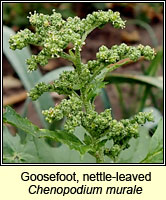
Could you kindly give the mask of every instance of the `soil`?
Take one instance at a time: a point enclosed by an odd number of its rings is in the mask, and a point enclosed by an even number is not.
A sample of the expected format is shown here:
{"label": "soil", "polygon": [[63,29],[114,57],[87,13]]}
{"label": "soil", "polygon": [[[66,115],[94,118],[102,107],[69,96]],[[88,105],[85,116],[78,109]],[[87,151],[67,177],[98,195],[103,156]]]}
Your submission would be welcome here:
{"label": "soil", "polygon": [[[136,45],[140,43],[144,45],[149,45],[153,46],[149,35],[146,30],[135,25],[128,24],[125,30],[129,33],[136,31],[139,37],[136,42],[131,40],[133,38],[129,38],[131,41],[126,42],[123,38],[123,34],[124,30],[118,30],[107,24],[101,29],[96,29],[88,36],[86,40],[86,44],[83,48],[82,53],[82,59],[84,63],[91,59],[95,59],[96,53],[101,45],[106,45],[108,48],[115,44],[121,44],[123,41],[129,45]],[[108,95],[113,109],[114,117],[118,119],[122,118],[122,111],[120,107],[116,87],[113,85],[107,85],[106,90]],[[136,98],[135,87],[131,88],[128,84],[123,84],[123,89],[122,87],[123,92],[124,100],[127,106],[132,105],[134,106],[134,102]],[[63,59],[53,59],[45,68],[41,68],[42,73],[44,74],[58,67],[70,65],[70,63]],[[163,46],[163,25],[161,20],[160,22],[151,24],[153,30],[154,30],[159,46]],[[133,71],[140,74],[141,72],[141,62],[125,66],[115,71],[121,73],[125,73]],[[18,78],[17,74],[15,73],[10,64],[3,54],[3,76],[9,75]],[[31,103],[28,109],[28,118],[34,123],[41,127],[41,125],[37,115]],[[16,93],[24,91],[24,86],[17,88],[13,88],[3,89],[3,96],[8,97]],[[24,105],[25,100],[12,105],[17,112],[20,113],[23,111]],[[100,112],[104,110],[104,108],[100,97],[97,97],[95,102],[97,111]],[[33,51],[37,51],[39,50],[32,47]],[[54,98],[55,104],[59,99]],[[149,65],[146,61],[144,65]]]}

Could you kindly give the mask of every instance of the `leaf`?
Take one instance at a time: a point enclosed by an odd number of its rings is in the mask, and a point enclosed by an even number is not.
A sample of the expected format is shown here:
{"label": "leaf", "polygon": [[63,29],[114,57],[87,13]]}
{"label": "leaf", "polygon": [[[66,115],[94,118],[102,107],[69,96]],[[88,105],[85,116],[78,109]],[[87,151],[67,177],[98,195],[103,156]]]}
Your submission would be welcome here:
{"label": "leaf", "polygon": [[107,109],[111,108],[111,105],[109,97],[105,88],[102,88],[101,90],[101,94],[100,95],[105,109]]}
{"label": "leaf", "polygon": [[158,127],[151,139],[149,147],[149,151],[147,155],[141,162],[142,163],[163,163],[163,120],[161,119],[158,125]]}
{"label": "leaf", "polygon": [[7,127],[5,125],[3,128],[3,162],[6,163],[95,163],[95,158],[93,157],[89,154],[85,154],[85,156],[81,160],[79,152],[75,151],[76,150],[71,150],[65,145],[61,145],[60,147],[56,148],[51,147],[46,143],[44,139],[40,139],[32,137],[28,137],[27,143],[23,144],[20,143],[20,139],[19,135],[13,136],[10,133]]}
{"label": "leaf", "polygon": [[82,155],[89,151],[91,149],[90,146],[85,145],[73,134],[69,133],[65,131],[60,130],[52,131],[45,129],[40,129],[40,133],[39,131],[40,136],[38,137],[51,138],[51,139],[56,141],[58,142],[62,142],[60,143],[66,144],[72,149],[74,149],[80,152],[81,155],[82,153]]}
{"label": "leaf", "polygon": [[162,120],[161,120],[158,125],[158,127],[153,136],[151,138],[148,133],[148,129],[145,127],[140,127],[139,133],[140,135],[140,137],[136,139],[131,139],[129,143],[131,145],[130,148],[123,151],[120,154],[117,162],[120,163],[162,163],[163,161],[163,124]]}
{"label": "leaf", "polygon": [[92,139],[89,135],[85,133],[84,136],[84,143],[88,145],[92,143]]}
{"label": "leaf", "polygon": [[155,57],[151,62],[148,68],[145,73],[147,74],[145,75],[154,76],[155,76],[156,73],[158,68],[159,68],[161,62],[163,57],[163,50],[159,50],[161,51],[158,51]]}
{"label": "leaf", "polygon": [[57,148],[50,147],[43,139],[36,139],[36,144],[38,148],[39,151],[40,163],[94,163],[96,162],[95,158],[91,156],[91,155],[87,153],[82,157],[80,155],[78,151],[73,150],[69,149],[69,147],[63,144],[59,147]]}
{"label": "leaf", "polygon": [[[27,142],[26,145],[22,145],[20,142],[20,138],[18,135],[14,136],[11,135],[7,127],[5,126],[3,126],[3,161],[6,163],[21,163],[30,162],[30,163],[35,161],[36,159],[36,157],[34,153],[35,151],[35,149],[32,142],[30,141]],[[33,153],[34,154],[30,154],[28,151],[28,148],[30,148]]]}
{"label": "leaf", "polygon": [[78,151],[82,154],[84,154],[90,150],[91,148],[92,147],[83,144],[75,135],[62,130],[51,131],[46,129],[40,129],[35,125],[31,123],[28,119],[22,117],[18,114],[15,111],[15,110],[8,106],[6,109],[6,111],[3,116],[3,121],[6,123],[8,123],[24,131],[29,134],[35,136],[33,137],[51,138],[51,139],[61,143],[66,144],[72,149],[74,149]]}
{"label": "leaf", "polygon": [[38,70],[33,73],[27,73],[27,67],[25,62],[27,58],[28,58],[31,56],[30,49],[27,47],[26,47],[20,51],[21,50],[16,50],[14,51],[9,48],[9,42],[10,35],[14,35],[15,33],[13,30],[5,26],[3,26],[3,51],[5,55],[18,75],[24,86],[27,90],[30,90],[33,86],[37,79],[41,78],[41,74]]}
{"label": "leaf", "polygon": [[32,135],[35,136],[38,132],[39,128],[35,125],[31,123],[28,119],[22,117],[18,114],[15,111],[15,110],[8,106],[6,107],[6,111],[3,115],[3,122],[8,123],[16,127],[17,128],[19,128],[27,133]]}
{"label": "leaf", "polygon": [[[31,55],[30,51],[28,47],[26,47],[20,51],[21,50],[17,50],[13,51],[9,48],[9,43],[8,41],[11,34],[14,35],[15,33],[13,30],[5,26],[3,26],[3,51],[5,55],[18,75],[26,90],[28,90],[28,91],[35,86],[35,84],[42,76],[41,72],[38,70],[30,74],[31,73],[27,73],[27,67],[25,63],[26,59],[30,57]],[[42,114],[42,110],[48,109],[49,107],[54,106],[53,100],[49,94],[43,94],[38,100],[32,103],[36,106],[35,107],[37,112],[43,125],[48,128],[48,124],[45,120]]]}
{"label": "leaf", "polygon": [[161,77],[156,77],[141,75],[122,74],[117,73],[114,73],[110,74],[105,77],[105,81],[108,83],[132,83],[143,84],[159,88],[159,89],[163,90],[163,81]]}
{"label": "leaf", "polygon": [[129,143],[130,145],[131,146],[127,149],[121,152],[118,159],[117,163],[138,163],[147,155],[148,151],[148,149],[150,141],[150,137],[148,131],[148,129],[144,127],[140,127],[139,130],[139,134],[140,136],[136,139],[132,138]]}

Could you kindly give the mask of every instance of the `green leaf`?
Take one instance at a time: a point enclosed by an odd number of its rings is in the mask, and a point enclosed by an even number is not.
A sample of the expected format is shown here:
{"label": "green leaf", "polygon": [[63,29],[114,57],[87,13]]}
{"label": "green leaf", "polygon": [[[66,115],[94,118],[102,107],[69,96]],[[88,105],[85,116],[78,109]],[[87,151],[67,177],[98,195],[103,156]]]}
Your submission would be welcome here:
{"label": "green leaf", "polygon": [[[161,65],[160,64],[162,60],[163,55],[163,51],[161,50],[159,51],[158,51],[155,57],[150,64],[147,70],[143,72],[145,73],[144,74],[148,76],[152,76],[154,77],[158,69]],[[151,97],[154,105],[158,105],[156,103],[156,99],[154,94],[153,96],[153,91],[152,91],[150,86],[148,85],[147,85],[143,88],[144,87],[140,87],[140,92],[138,93],[142,94],[141,97],[138,109],[138,111],[142,111],[142,110],[145,106],[147,98],[148,98],[149,94],[151,94]],[[140,99],[140,94],[139,97]]]}
{"label": "green leaf", "polygon": [[88,146],[83,144],[75,135],[62,130],[51,131],[46,129],[40,129],[40,133],[39,131],[40,137],[48,138],[52,138],[51,139],[61,143],[66,144],[72,149],[74,149],[80,152],[80,154],[84,154],[90,150],[90,147]]}
{"label": "green leaf", "polygon": [[158,125],[158,127],[151,139],[149,147],[149,151],[147,155],[141,162],[142,163],[162,163],[163,161],[163,120],[161,119]]}
{"label": "green leaf", "polygon": [[145,127],[140,127],[139,131],[140,137],[136,139],[131,139],[129,143],[130,144],[130,148],[123,151],[120,154],[117,162],[120,163],[162,163],[163,161],[163,121],[161,120],[158,125],[158,127],[153,136],[151,138],[148,133],[148,129]]}
{"label": "green leaf", "polygon": [[[37,161],[37,153],[35,156],[35,148],[32,141],[29,140],[26,144],[26,145],[21,144],[20,142],[20,138],[18,135],[14,136],[13,137],[6,126],[3,126],[3,161],[6,163],[30,163],[36,161]],[[29,153],[29,152],[28,148],[29,150],[30,148],[33,153]]]}
{"label": "green leaf", "polygon": [[107,109],[111,108],[111,105],[109,97],[105,88],[102,88],[101,90],[101,94],[100,95],[105,109]]}
{"label": "green leaf", "polygon": [[92,143],[92,139],[89,135],[85,133],[84,136],[84,143],[88,145]]}
{"label": "green leaf", "polygon": [[144,127],[140,127],[139,130],[139,134],[140,136],[136,139],[132,138],[129,143],[130,145],[131,146],[127,149],[121,152],[117,161],[117,163],[138,163],[147,155],[148,151],[149,144],[151,139],[149,135],[148,129]]}
{"label": "green leaf", "polygon": [[24,118],[23,118],[18,114],[15,111],[15,110],[8,106],[7,108],[6,106],[6,111],[3,116],[3,121],[6,123],[8,123],[24,131],[29,134],[35,136],[33,137],[51,138],[51,139],[61,143],[66,144],[72,149],[74,149],[78,151],[82,154],[84,154],[90,150],[91,148],[92,147],[83,144],[75,135],[62,130],[51,131],[46,129],[40,129],[35,125],[31,123],[28,119]]}
{"label": "green leaf", "polygon": [[33,73],[27,73],[27,67],[25,62],[27,58],[28,58],[31,56],[30,49],[27,47],[26,47],[20,51],[21,50],[16,50],[14,51],[9,48],[9,41],[10,35],[14,35],[15,33],[13,30],[5,26],[3,26],[3,51],[5,55],[18,75],[24,86],[27,90],[30,90],[33,86],[36,81],[42,76],[39,70],[38,70]]}
{"label": "green leaf", "polygon": [[108,75],[107,75],[105,79],[106,82],[109,83],[131,83],[144,84],[150,86],[156,87],[162,90],[163,90],[163,81],[162,77],[156,77],[141,75],[122,74],[117,73],[113,73]]}
{"label": "green leaf", "polygon": [[31,123],[28,119],[22,117],[18,114],[15,111],[15,110],[8,106],[6,107],[6,111],[3,115],[3,122],[8,123],[16,127],[17,128],[19,128],[27,133],[32,135],[35,136],[38,132],[39,128],[35,125]]}
{"label": "green leaf", "polygon": [[159,68],[161,62],[163,57],[163,51],[161,50],[159,51],[158,51],[155,57],[151,62],[148,68],[145,73],[147,74],[145,75],[154,76],[155,76],[156,73],[158,68]]}
{"label": "green leaf", "polygon": [[87,153],[82,157],[81,157],[79,152],[74,150],[69,149],[69,147],[63,144],[60,147],[56,148],[51,147],[42,139],[36,139],[36,141],[35,143],[37,147],[39,152],[40,162],[41,163],[95,163],[96,161],[94,157]]}
{"label": "green leaf", "polygon": [[44,139],[40,139],[33,137],[28,137],[27,143],[23,144],[20,143],[20,139],[19,135],[13,136],[11,134],[6,126],[4,126],[3,129],[3,162],[6,163],[95,163],[95,158],[93,157],[89,154],[85,154],[85,156],[81,159],[79,152],[75,151],[76,150],[71,150],[65,145],[61,145],[60,147],[56,148],[51,147],[46,143]]}
{"label": "green leaf", "polygon": [[[5,55],[18,75],[24,86],[27,91],[28,89],[28,91],[35,86],[36,83],[42,76],[41,72],[38,70],[32,73],[27,73],[27,67],[25,63],[26,59],[29,58],[30,58],[31,54],[29,49],[30,48],[26,47],[20,51],[21,50],[16,50],[14,51],[9,48],[9,38],[11,34],[14,35],[15,33],[13,30],[5,26],[3,26],[3,51]],[[45,120],[42,114],[42,110],[48,109],[50,107],[54,106],[53,100],[49,94],[43,94],[38,100],[32,103],[36,106],[35,107],[37,112],[43,125],[48,128],[48,124]]]}

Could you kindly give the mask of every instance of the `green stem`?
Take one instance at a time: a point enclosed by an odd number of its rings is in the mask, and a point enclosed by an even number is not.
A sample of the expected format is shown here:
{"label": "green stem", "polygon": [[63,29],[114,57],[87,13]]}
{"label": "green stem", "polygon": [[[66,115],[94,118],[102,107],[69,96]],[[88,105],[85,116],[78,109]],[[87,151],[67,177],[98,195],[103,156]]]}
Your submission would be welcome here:
{"label": "green stem", "polygon": [[63,58],[68,60],[74,63],[74,57],[64,52],[61,52],[60,56]]}
{"label": "green stem", "polygon": [[76,67],[77,70],[78,68],[78,71],[81,71],[81,67],[82,63],[81,60],[81,55],[79,49],[78,45],[77,47],[76,45],[75,56],[75,62],[74,63]]}
{"label": "green stem", "polygon": [[111,72],[120,67],[130,62],[129,60],[124,62],[123,62],[119,64],[116,64],[110,67],[110,65],[107,66],[108,70],[108,72]]}
{"label": "green stem", "polygon": [[81,42],[83,43],[87,37],[89,33],[91,33],[96,27],[97,29],[97,25],[92,26],[88,31],[86,31],[82,37],[82,38]]}
{"label": "green stem", "polygon": [[104,159],[103,156],[99,155],[96,155],[96,163],[104,163]]}
{"label": "green stem", "polygon": [[[111,72],[120,67],[130,62],[129,60],[124,62],[123,62],[119,64],[115,63],[116,64],[105,65],[107,64],[101,64],[101,67],[100,65],[94,73],[90,80],[90,82],[94,80],[99,73],[102,74],[103,78],[104,78],[107,73],[110,72]],[[111,65],[113,66],[110,66]]]}

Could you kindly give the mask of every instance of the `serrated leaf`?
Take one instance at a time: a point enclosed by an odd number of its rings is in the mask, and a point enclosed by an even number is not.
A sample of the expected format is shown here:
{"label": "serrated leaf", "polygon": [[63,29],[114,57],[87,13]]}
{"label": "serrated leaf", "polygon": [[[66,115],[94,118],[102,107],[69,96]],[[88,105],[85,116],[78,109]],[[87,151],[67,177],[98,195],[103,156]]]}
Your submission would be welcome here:
{"label": "serrated leaf", "polygon": [[[35,153],[35,148],[33,142],[29,141],[24,145],[20,143],[20,138],[18,135],[14,136],[11,135],[7,127],[5,126],[3,126],[3,161],[6,163],[30,163],[35,161],[36,160],[37,160]],[[29,153],[28,150],[29,147],[33,153]]]}
{"label": "serrated leaf", "polygon": [[35,125],[31,123],[28,119],[22,117],[18,114],[15,111],[15,110],[8,106],[7,108],[6,106],[6,111],[3,116],[4,120],[4,122],[8,123],[24,131],[29,134],[33,135],[34,137],[51,138],[52,140],[56,140],[58,142],[62,142],[60,143],[66,144],[72,149],[74,149],[80,152],[80,154],[84,154],[90,150],[91,149],[90,146],[84,145],[75,135],[62,130],[51,131],[46,129],[40,129]]}
{"label": "serrated leaf", "polygon": [[51,147],[46,143],[44,139],[40,139],[32,137],[28,137],[28,139],[26,143],[25,144],[21,144],[19,135],[13,136],[10,133],[7,127],[5,125],[3,128],[3,135],[4,133],[3,140],[3,162],[6,163],[95,163],[95,158],[93,157],[89,154],[85,154],[82,160],[80,157],[80,153],[74,150],[70,150],[66,145],[61,145],[60,147],[56,148]]}
{"label": "serrated leaf", "polygon": [[32,124],[28,119],[21,117],[17,112],[16,114],[15,110],[8,106],[6,107],[6,111],[3,115],[3,122],[5,122],[10,124],[16,127],[17,128],[19,128],[27,133],[32,135],[35,136],[36,136],[37,133],[39,129],[36,125]]}
{"label": "serrated leaf", "polygon": [[163,120],[160,120],[160,121],[158,125],[157,129],[151,139],[149,147],[149,151],[146,157],[140,162],[143,163],[162,163],[163,161]]}
{"label": "serrated leaf", "polygon": [[60,130],[52,131],[45,129],[40,129],[39,134],[41,135],[38,137],[51,138],[52,140],[56,140],[58,142],[62,142],[60,143],[66,144],[72,149],[74,149],[80,152],[80,154],[84,154],[90,150],[91,148],[88,146],[83,144],[74,134],[66,132],[67,131]]}

